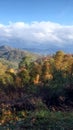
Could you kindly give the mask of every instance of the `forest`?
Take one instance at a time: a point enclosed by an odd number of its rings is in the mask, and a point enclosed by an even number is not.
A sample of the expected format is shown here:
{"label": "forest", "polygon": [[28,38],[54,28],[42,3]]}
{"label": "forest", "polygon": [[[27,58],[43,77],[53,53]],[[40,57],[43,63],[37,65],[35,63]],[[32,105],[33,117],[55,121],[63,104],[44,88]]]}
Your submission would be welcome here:
{"label": "forest", "polygon": [[19,63],[17,68],[11,67],[0,60],[0,130],[73,130],[73,55],[71,54],[64,53],[63,51],[57,51],[55,54],[51,55],[43,56],[33,60],[32,56],[31,55],[27,55],[22,58],[21,59]]}

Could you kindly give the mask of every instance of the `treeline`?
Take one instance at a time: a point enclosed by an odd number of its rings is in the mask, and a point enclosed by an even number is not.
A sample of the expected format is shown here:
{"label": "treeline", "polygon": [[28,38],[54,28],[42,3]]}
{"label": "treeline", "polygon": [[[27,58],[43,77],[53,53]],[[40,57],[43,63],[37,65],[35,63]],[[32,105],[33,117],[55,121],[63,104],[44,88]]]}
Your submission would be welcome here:
{"label": "treeline", "polygon": [[[43,100],[47,100],[45,101],[48,106],[53,103],[57,105],[59,101],[60,100],[65,101],[69,100],[73,101],[73,55],[67,54],[61,51],[56,52],[53,56],[47,56],[39,59],[33,62],[32,57],[28,56],[25,56],[21,61],[19,64],[19,66],[18,70],[14,70],[13,68],[9,68],[1,63],[0,64],[0,91],[8,95],[8,93],[10,98],[13,98],[17,95],[15,94],[14,96],[13,92],[16,92],[18,96],[18,92],[19,92],[21,96],[23,92],[28,93],[25,91],[29,91],[29,93],[33,93],[34,90],[35,89],[35,91],[34,93],[37,93],[37,91],[39,96],[42,95],[43,95]],[[0,97],[2,100],[1,94]],[[57,99],[58,97],[58,101],[56,101]],[[36,90],[36,89],[38,89],[40,90]],[[51,101],[52,103],[49,102]]]}
{"label": "treeline", "polygon": [[[73,129],[73,115],[71,112],[73,109],[73,55],[69,54],[65,54],[64,52],[60,51],[59,51],[55,54],[51,56],[47,56],[33,60],[31,56],[25,56],[25,57],[21,59],[21,61],[17,70],[10,68],[6,65],[0,62],[0,124],[5,126],[7,125],[10,130],[14,126],[13,130],[17,127],[18,129],[19,130],[19,125],[21,130],[22,126],[23,128],[24,129],[34,129],[32,130],[40,129],[38,130],[44,129],[46,130],[51,129],[51,130],[55,129],[68,128],[68,130],[71,128]],[[66,113],[68,111],[70,112],[68,113]],[[57,113],[52,113],[55,112]],[[63,112],[65,113],[61,113],[62,112]]]}

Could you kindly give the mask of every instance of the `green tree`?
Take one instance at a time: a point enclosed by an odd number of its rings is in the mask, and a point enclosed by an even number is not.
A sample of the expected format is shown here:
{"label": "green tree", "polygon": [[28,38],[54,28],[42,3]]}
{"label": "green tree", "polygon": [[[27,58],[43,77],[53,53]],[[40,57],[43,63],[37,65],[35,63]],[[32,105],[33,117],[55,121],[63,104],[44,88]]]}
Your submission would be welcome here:
{"label": "green tree", "polygon": [[24,68],[29,69],[31,62],[33,62],[33,57],[28,55],[28,56],[23,57],[20,63],[19,64],[19,68],[26,67]]}
{"label": "green tree", "polygon": [[30,76],[28,70],[25,69],[23,70],[18,73],[18,77],[21,79],[22,87],[23,87],[28,84],[29,84]]}

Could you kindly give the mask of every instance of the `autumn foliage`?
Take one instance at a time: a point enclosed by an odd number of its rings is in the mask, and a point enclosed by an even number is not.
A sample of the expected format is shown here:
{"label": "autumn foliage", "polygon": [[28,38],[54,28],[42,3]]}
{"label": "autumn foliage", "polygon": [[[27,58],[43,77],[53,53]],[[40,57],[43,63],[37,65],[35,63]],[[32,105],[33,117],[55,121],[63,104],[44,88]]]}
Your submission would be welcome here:
{"label": "autumn foliage", "polygon": [[[0,62],[0,109],[1,107],[0,112],[1,114],[0,123],[3,124],[12,120],[17,121],[23,118],[29,117],[28,116],[28,112],[26,111],[33,111],[48,110],[56,112],[57,111],[63,111],[61,112],[69,111],[73,110],[73,55],[71,54],[66,54],[62,51],[57,51],[56,54],[43,57],[39,58],[36,60],[32,60],[32,57],[27,56],[27,57],[22,58],[21,63],[20,61],[18,69],[11,68],[7,68],[9,67]],[[32,124],[36,122],[37,120],[38,119],[33,116],[35,118],[30,119],[32,123]],[[23,112],[19,115],[21,116],[17,116],[17,112]]]}

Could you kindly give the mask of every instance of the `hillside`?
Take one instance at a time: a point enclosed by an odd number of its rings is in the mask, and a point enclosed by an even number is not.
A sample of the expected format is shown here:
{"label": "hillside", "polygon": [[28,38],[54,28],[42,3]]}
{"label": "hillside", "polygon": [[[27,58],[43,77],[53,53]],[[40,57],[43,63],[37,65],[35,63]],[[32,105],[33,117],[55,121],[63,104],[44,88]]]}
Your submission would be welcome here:
{"label": "hillside", "polygon": [[5,64],[7,64],[11,66],[17,67],[19,62],[20,62],[23,57],[28,56],[30,56],[34,59],[32,60],[36,60],[39,56],[39,55],[31,53],[31,52],[24,50],[22,50],[10,47],[11,46],[2,45],[4,46],[0,46],[0,61]]}
{"label": "hillside", "polygon": [[45,57],[41,58],[35,62],[31,63],[32,60],[28,56],[23,58],[22,59],[17,70],[13,69],[8,69],[6,65],[0,63],[0,130],[51,130],[73,130],[73,55],[67,54],[62,51],[58,51],[57,53],[52,56]]}

